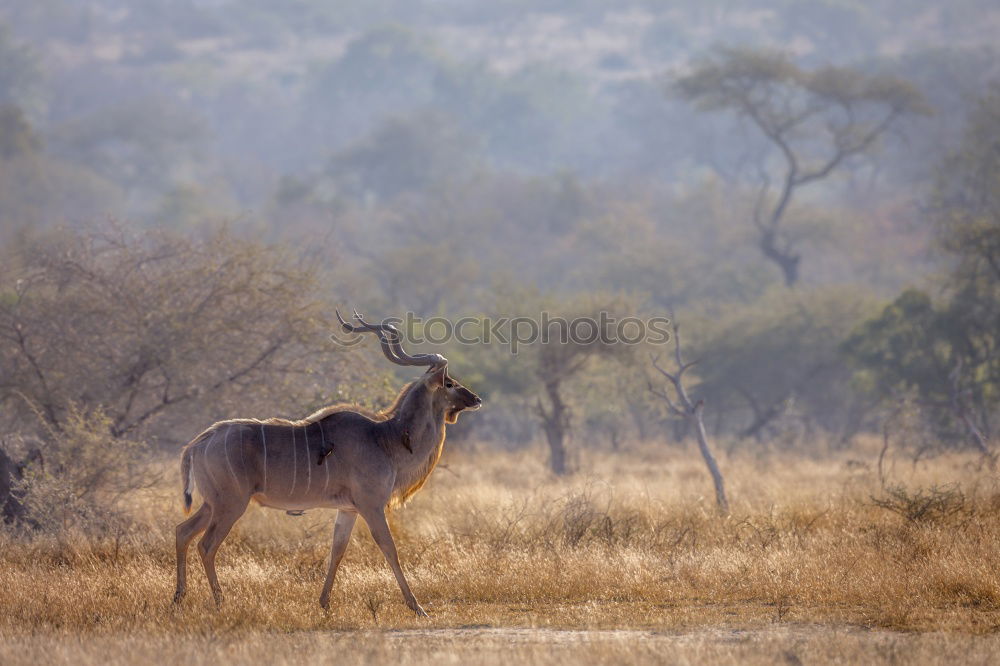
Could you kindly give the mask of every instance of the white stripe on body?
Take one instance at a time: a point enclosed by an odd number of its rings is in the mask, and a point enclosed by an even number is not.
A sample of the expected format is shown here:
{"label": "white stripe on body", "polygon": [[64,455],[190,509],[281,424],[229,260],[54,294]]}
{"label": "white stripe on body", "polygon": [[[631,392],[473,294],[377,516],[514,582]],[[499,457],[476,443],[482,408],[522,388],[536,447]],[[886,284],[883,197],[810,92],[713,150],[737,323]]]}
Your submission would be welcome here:
{"label": "white stripe on body", "polygon": [[[247,468],[245,460],[243,433],[242,424],[239,429],[240,435],[240,444],[241,462],[244,475],[247,475]],[[249,478],[247,478],[248,483],[249,485]]]}
{"label": "white stripe on body", "polygon": [[[323,493],[326,494],[328,488],[329,480],[329,471],[328,462],[330,458],[329,454],[324,457],[323,464],[326,476]],[[321,432],[321,447],[320,452],[322,452],[322,447],[325,446],[325,433],[322,426],[322,422],[319,421]]]}
{"label": "white stripe on body", "polygon": [[325,456],[323,465],[326,475],[326,479],[324,485],[324,490],[323,488],[324,496],[327,492],[330,478],[329,466],[328,465],[330,456]]}
{"label": "white stripe on body", "polygon": [[289,497],[294,497],[294,493],[297,482],[297,451],[295,445],[295,436],[294,425],[292,428],[292,439],[293,461],[293,481],[289,493]]}
{"label": "white stripe on body", "polygon": [[226,435],[224,439],[224,447],[227,464],[233,480],[237,487],[242,487],[237,478],[232,464],[228,447],[228,440],[232,426],[230,423],[227,427]]}
{"label": "white stripe on body", "polygon": [[263,471],[262,492],[266,493],[267,485],[267,452],[266,437],[263,423],[260,427],[263,447],[264,458],[263,467]]}
{"label": "white stripe on body", "polygon": [[[311,468],[308,442],[308,438],[306,438],[305,445],[305,455],[306,465],[308,477],[308,481],[306,494],[307,498],[311,489]],[[308,424],[305,428],[305,432],[308,433]]]}
{"label": "white stripe on body", "polygon": [[211,438],[205,446],[203,450],[203,463],[207,472],[211,479],[212,483],[215,488],[219,488],[219,484],[213,474],[207,458],[209,449],[218,434],[218,429],[214,430]]}

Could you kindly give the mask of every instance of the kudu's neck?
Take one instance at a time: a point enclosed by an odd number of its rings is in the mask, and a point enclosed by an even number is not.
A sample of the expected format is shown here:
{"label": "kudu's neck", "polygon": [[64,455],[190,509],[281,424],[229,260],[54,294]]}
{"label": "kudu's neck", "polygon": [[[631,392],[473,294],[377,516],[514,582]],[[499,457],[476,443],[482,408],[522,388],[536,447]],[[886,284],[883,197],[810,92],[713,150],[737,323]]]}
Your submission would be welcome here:
{"label": "kudu's neck", "polygon": [[435,399],[435,392],[419,381],[406,394],[392,417],[385,424],[390,430],[388,444],[393,457],[402,462],[422,462],[429,456],[433,454],[443,438],[445,425],[445,403]]}

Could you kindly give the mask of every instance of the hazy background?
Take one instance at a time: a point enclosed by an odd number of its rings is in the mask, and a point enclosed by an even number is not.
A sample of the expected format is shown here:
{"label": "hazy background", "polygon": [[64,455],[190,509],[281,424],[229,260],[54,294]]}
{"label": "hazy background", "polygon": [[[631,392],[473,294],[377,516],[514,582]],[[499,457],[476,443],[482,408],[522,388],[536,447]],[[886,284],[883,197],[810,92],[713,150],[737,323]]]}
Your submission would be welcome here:
{"label": "hazy background", "polygon": [[[997,139],[1000,11],[988,0],[789,0],[664,2],[377,0],[17,0],[0,2],[0,220],[3,377],[0,404],[11,450],[77,428],[174,448],[213,419],[236,416],[298,416],[335,399],[382,402],[400,383],[371,351],[343,354],[326,340],[334,304],[380,317],[411,311],[423,316],[614,312],[673,316],[685,330],[686,357],[703,359],[687,381],[706,402],[705,422],[729,448],[840,445],[905,413],[934,446],[979,446],[996,424],[998,397],[996,233],[997,161],[985,148]],[[488,408],[460,423],[454,437],[470,446],[540,442],[545,424],[560,428],[571,455],[586,446],[619,448],[638,440],[679,441],[685,431],[650,388],[663,388],[646,349],[529,351],[514,358],[498,347],[445,348],[453,373],[484,396]],[[818,116],[793,134],[804,170],[823,163],[822,129],[876,123],[884,100],[900,100],[899,111],[873,141],[798,188],[779,222],[776,250],[797,267],[794,281],[768,256],[753,210],[774,210],[787,165],[779,148],[733,100],[712,99],[712,65],[738,67],[752,61],[761,66],[741,75],[764,82],[753,98],[779,116],[796,108],[824,111],[846,96],[862,100],[849,116]],[[807,77],[831,64],[843,68],[825,79]],[[859,137],[848,127],[839,147]]]}

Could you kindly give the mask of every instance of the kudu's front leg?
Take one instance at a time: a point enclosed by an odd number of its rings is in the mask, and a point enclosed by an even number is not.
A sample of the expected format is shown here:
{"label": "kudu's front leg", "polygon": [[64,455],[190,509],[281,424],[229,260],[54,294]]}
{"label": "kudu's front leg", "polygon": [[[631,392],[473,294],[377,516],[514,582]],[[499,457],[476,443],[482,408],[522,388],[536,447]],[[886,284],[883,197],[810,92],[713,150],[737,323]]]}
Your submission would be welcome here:
{"label": "kudu's front leg", "polygon": [[338,514],[335,524],[328,571],[320,598],[320,606],[327,609],[329,602],[329,598],[338,567],[345,554],[357,517],[357,513],[341,510]]}
{"label": "kudu's front leg", "polygon": [[401,569],[395,544],[385,516],[384,509],[380,506],[378,509],[366,512],[362,514],[376,543],[380,548],[393,571],[407,606],[419,616],[427,617],[427,614],[414,597]]}

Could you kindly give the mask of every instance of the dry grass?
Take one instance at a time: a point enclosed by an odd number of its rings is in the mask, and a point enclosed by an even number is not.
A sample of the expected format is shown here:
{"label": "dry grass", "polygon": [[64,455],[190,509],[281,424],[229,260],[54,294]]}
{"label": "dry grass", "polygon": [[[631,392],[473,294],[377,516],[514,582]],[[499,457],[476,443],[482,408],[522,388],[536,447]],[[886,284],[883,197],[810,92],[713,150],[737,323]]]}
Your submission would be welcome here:
{"label": "dry grass", "polygon": [[[878,451],[859,449],[817,461],[776,456],[723,458],[734,513],[726,519],[715,515],[709,481],[695,454],[648,447],[620,455],[589,453],[582,472],[569,480],[554,480],[545,473],[540,452],[450,455],[422,493],[392,520],[405,570],[430,619],[417,619],[405,608],[388,568],[363,527],[357,530],[326,613],[317,606],[333,516],[316,510],[299,517],[252,507],[219,552],[219,575],[228,599],[215,611],[198,559],[192,550],[189,599],[173,608],[173,525],[181,519],[178,483],[136,495],[132,511],[140,530],[114,537],[0,535],[0,581],[5,607],[0,615],[0,660],[97,661],[135,661],[142,654],[165,654],[196,663],[209,654],[245,661],[267,654],[279,660],[351,647],[357,661],[375,661],[398,653],[398,642],[411,635],[410,662],[430,662],[440,653],[483,646],[475,655],[487,662],[491,645],[513,642],[536,662],[557,661],[565,634],[540,630],[633,630],[581,634],[594,661],[618,662],[624,653],[639,657],[661,638],[675,648],[678,661],[717,661],[720,653],[771,661],[793,647],[795,658],[874,659],[890,648],[919,661],[953,661],[959,649],[969,661],[996,651],[1000,617],[1000,491],[996,475],[959,455],[895,465],[892,486],[882,490],[872,466]],[[940,632],[934,641],[909,634],[869,634],[849,627],[905,632]],[[512,628],[535,628],[536,643],[518,644]],[[832,652],[823,647],[830,631],[844,634]],[[465,637],[460,627],[486,627]],[[384,634],[390,628],[416,632]]]}

